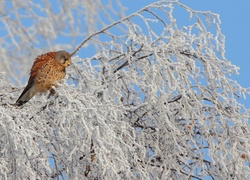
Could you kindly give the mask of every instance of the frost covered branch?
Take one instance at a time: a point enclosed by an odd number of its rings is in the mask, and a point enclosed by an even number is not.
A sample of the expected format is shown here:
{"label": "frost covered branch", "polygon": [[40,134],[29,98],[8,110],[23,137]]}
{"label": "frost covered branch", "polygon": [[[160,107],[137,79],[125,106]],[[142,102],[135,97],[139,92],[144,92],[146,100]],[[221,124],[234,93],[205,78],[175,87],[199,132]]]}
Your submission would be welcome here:
{"label": "frost covered branch", "polygon": [[[238,99],[249,93],[249,89],[241,87],[238,83],[229,78],[231,74],[237,74],[238,68],[225,58],[225,39],[220,30],[220,21],[218,15],[213,13],[196,11],[176,1],[165,0],[154,3],[133,14],[118,21],[87,37],[82,43],[88,42],[89,46],[84,48],[83,52],[88,52],[94,45],[95,51],[93,56],[84,57],[73,56],[73,66],[67,70],[68,78],[58,89],[56,96],[48,98],[44,95],[37,96],[19,110],[11,105],[18,96],[18,91],[5,81],[0,73],[0,97],[1,103],[0,110],[1,114],[0,131],[0,156],[2,160],[0,167],[0,176],[4,179],[12,178],[33,179],[63,178],[68,179],[103,179],[202,179],[206,178],[217,179],[248,179],[250,174],[249,161],[249,110],[239,103]],[[182,22],[174,16],[182,12]]]}
{"label": "frost covered branch", "polygon": [[75,48],[78,43],[79,39],[90,34],[98,28],[103,27],[112,22],[116,19],[124,16],[124,9],[122,5],[117,3],[115,10],[112,5],[113,1],[104,2],[99,0],[94,1],[82,0],[75,0],[69,1],[65,0],[49,2],[40,0],[35,2],[30,0],[23,2],[18,2],[14,0],[5,0],[1,2],[1,20],[0,18],[1,48],[0,52],[1,54],[0,71],[8,72],[9,80],[19,85],[23,85],[25,81],[19,81],[20,77],[24,78],[28,75],[30,66],[37,55],[50,51],[66,50],[69,51]]}

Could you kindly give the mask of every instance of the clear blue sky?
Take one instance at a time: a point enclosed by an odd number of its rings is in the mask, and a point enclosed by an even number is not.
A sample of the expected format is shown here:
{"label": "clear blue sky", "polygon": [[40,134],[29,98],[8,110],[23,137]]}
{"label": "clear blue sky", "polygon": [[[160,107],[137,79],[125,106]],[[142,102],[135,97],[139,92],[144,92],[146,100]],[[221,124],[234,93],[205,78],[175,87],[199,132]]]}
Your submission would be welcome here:
{"label": "clear blue sky", "polygon": [[[220,14],[221,24],[221,29],[222,33],[226,36],[226,58],[236,65],[240,67],[239,76],[232,76],[232,79],[235,79],[240,84],[244,87],[250,87],[250,57],[248,53],[250,53],[250,0],[242,0],[238,1],[234,0],[178,0],[182,3],[195,10],[210,11],[215,13]],[[126,15],[136,11],[149,4],[157,0],[136,0],[136,4],[134,0],[127,0],[125,1],[121,1],[128,9]],[[240,102],[250,109],[250,95],[248,95],[246,100],[241,100]]]}

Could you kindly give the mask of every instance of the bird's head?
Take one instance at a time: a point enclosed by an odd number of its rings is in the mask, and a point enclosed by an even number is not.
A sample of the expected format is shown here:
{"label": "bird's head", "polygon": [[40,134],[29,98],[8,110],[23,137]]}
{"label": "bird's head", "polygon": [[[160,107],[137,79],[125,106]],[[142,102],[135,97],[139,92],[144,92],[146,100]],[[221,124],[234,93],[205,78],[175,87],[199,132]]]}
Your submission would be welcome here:
{"label": "bird's head", "polygon": [[64,51],[57,51],[55,55],[55,59],[61,63],[64,67],[68,67],[70,65],[71,61],[71,56],[68,52]]}

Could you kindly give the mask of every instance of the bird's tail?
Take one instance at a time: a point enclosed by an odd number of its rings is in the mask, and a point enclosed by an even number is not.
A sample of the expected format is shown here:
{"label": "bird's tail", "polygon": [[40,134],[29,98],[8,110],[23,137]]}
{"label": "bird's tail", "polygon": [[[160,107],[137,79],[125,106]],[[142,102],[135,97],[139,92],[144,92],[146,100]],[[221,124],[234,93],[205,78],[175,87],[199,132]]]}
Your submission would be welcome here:
{"label": "bird's tail", "polygon": [[24,104],[30,100],[36,93],[37,92],[36,90],[36,86],[35,88],[34,82],[29,82],[27,86],[25,88],[22,93],[19,97],[15,104],[16,106],[20,106]]}

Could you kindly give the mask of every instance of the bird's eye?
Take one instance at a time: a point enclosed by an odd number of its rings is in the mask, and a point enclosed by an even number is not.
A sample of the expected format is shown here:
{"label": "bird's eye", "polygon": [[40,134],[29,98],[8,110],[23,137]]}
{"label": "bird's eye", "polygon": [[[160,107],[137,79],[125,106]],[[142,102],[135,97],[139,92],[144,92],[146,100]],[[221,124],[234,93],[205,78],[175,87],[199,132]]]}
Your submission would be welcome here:
{"label": "bird's eye", "polygon": [[65,57],[63,57],[63,63],[65,63],[68,59]]}

